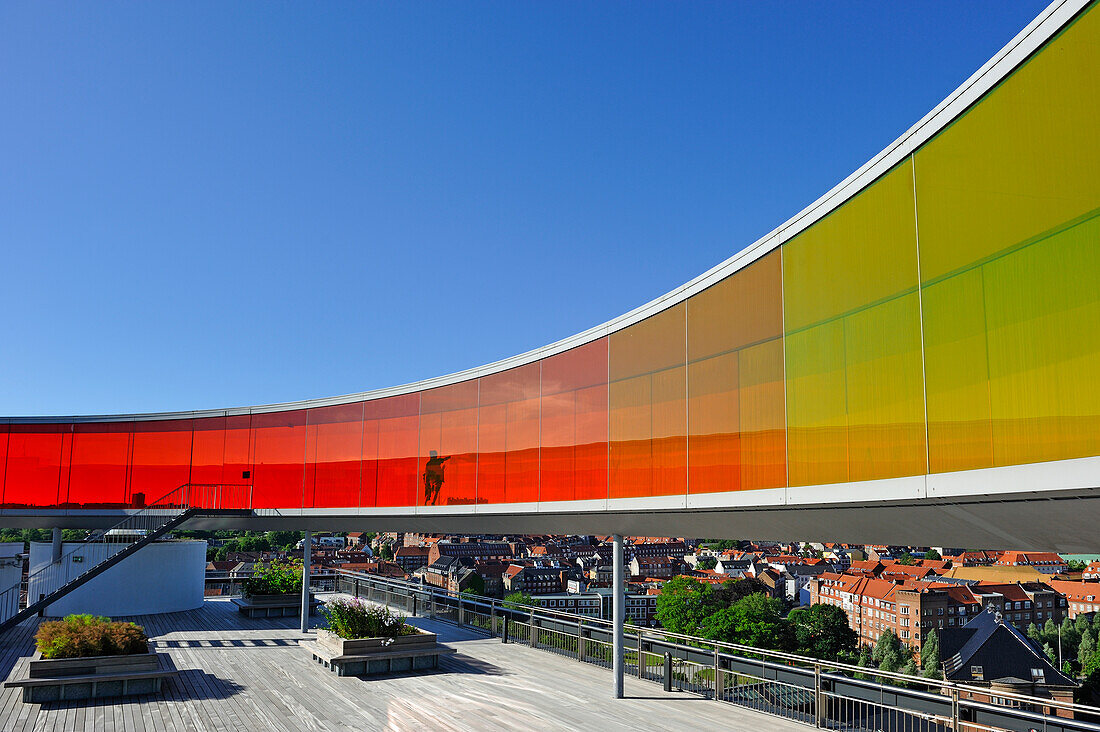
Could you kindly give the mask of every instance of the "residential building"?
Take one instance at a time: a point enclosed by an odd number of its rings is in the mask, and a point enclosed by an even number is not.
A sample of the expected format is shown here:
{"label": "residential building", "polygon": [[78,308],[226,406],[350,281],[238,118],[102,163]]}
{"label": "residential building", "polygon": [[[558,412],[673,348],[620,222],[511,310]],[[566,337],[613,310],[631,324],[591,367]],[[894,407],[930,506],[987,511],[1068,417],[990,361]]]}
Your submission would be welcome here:
{"label": "residential building", "polygon": [[1068,563],[1056,553],[1048,552],[1034,552],[1006,551],[994,562],[994,566],[1032,567],[1041,573],[1049,575],[1058,574],[1064,574],[1068,569]]}

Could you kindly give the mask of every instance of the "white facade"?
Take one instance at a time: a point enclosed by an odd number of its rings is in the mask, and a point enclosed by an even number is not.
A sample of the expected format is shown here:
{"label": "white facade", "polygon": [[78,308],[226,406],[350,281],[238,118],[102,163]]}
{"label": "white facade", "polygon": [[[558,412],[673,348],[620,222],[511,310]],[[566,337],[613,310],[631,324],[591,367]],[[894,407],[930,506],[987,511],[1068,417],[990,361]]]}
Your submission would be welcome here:
{"label": "white facade", "polygon": [[[185,540],[153,542],[51,605],[46,611],[46,616],[57,617],[75,613],[87,613],[106,616],[157,614],[190,610],[201,607],[204,597],[206,554],[206,541]],[[63,577],[72,579],[120,549],[117,545],[66,543],[62,547]],[[51,544],[31,542],[30,547],[30,574],[51,562]],[[61,582],[32,581],[28,588],[28,597],[33,599],[56,588]]]}

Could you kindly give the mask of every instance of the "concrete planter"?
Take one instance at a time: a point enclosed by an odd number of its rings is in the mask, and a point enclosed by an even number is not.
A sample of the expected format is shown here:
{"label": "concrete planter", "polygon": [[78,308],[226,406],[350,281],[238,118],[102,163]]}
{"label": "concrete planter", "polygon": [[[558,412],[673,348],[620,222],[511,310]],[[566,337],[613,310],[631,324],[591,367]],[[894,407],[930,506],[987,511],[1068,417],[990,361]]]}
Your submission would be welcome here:
{"label": "concrete planter", "polygon": [[[236,605],[239,611],[246,614],[250,617],[280,617],[300,614],[301,604],[301,593],[286,593],[284,594],[256,595],[240,598],[233,598],[232,603]],[[309,599],[311,613],[315,610],[319,602],[311,592]]]}
{"label": "concrete planter", "polygon": [[40,651],[36,651],[29,663],[29,678],[49,678],[69,676],[80,676],[109,673],[125,673],[141,671],[155,670],[158,666],[157,654],[153,651],[152,645],[148,644],[146,653],[108,656],[54,659],[43,659]]}
{"label": "concrete planter", "polygon": [[353,639],[345,639],[330,631],[321,629],[317,631],[317,643],[323,648],[338,656],[367,655],[374,653],[391,652],[403,650],[421,649],[434,647],[437,642],[436,634],[420,630],[416,634],[396,637],[391,639],[380,637]]}
{"label": "concrete planter", "polygon": [[436,634],[418,630],[416,634],[389,639],[381,638],[344,639],[328,630],[318,630],[317,640],[302,643],[316,661],[341,676],[362,676],[429,671],[437,668],[439,656],[454,654],[455,650],[438,644]]}
{"label": "concrete planter", "polygon": [[5,687],[22,689],[23,702],[40,703],[91,699],[154,693],[159,692],[164,679],[177,673],[168,655],[155,653],[150,643],[146,653],[109,656],[57,659],[44,659],[40,652],[36,652],[28,664],[26,677],[4,683]]}

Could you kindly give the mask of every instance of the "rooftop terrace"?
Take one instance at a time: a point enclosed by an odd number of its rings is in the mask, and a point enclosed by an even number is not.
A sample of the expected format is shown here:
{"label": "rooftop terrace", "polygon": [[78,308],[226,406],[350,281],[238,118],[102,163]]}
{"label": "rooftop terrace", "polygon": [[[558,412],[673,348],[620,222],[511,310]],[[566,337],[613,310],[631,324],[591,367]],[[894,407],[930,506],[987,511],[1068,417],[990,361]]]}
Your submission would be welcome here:
{"label": "rooftop terrace", "polygon": [[[760,732],[806,729],[804,725],[685,693],[666,693],[657,685],[627,677],[624,700],[611,700],[611,673],[601,668],[496,639],[443,622],[417,617],[411,623],[439,634],[439,639],[459,652],[441,660],[440,671],[426,675],[371,678],[339,677],[313,662],[297,641],[304,639],[295,617],[251,620],[243,618],[228,601],[215,599],[194,612],[127,618],[144,625],[158,651],[169,653],[180,673],[159,695],[139,696],[120,701],[65,702],[40,705],[21,703],[18,689],[0,689],[0,730],[267,730],[336,729],[437,730],[524,730],[750,729]],[[0,676],[17,677],[32,652],[37,619],[29,620],[0,637]]]}

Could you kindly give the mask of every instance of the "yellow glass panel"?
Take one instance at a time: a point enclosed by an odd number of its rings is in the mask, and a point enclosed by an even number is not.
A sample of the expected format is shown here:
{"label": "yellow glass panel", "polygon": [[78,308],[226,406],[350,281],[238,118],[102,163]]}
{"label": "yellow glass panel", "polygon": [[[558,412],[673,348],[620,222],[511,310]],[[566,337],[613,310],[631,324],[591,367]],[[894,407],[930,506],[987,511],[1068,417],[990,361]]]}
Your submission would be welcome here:
{"label": "yellow glass panel", "polygon": [[1100,216],[1084,222],[985,265],[986,297],[994,458],[998,466],[1088,456],[1100,454],[1100,226]]}
{"label": "yellow glass panel", "polygon": [[939,472],[990,467],[993,463],[988,363],[982,273],[979,268],[922,288],[922,306],[924,318],[925,372],[928,394],[928,430],[930,471]]}
{"label": "yellow glass panel", "polygon": [[922,365],[916,241],[911,161],[906,160],[837,210],[783,246],[783,264],[789,479],[790,486],[897,477],[924,473],[926,466]]}
{"label": "yellow glass panel", "polygon": [[1100,277],[1099,242],[1095,220],[1100,202],[1100,145],[1097,140],[1100,94],[1100,12],[1093,6],[969,111],[915,154],[930,437],[930,464],[933,471],[958,470],[1100,454],[1100,388],[1097,377],[1100,329],[1095,292]]}
{"label": "yellow glass panel", "polygon": [[686,492],[687,472],[686,438],[685,303],[680,304],[609,336],[609,364],[610,496],[616,497],[682,494]]}

